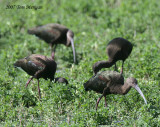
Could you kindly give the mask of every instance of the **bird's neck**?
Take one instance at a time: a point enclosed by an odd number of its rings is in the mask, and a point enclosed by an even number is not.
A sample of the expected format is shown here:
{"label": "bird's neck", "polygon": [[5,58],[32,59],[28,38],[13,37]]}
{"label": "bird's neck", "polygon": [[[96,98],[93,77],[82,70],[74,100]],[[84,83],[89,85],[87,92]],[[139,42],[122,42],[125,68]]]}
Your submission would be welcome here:
{"label": "bird's neck", "polygon": [[124,95],[128,93],[131,88],[132,87],[125,82],[123,86],[122,84],[121,91],[122,89],[122,94]]}
{"label": "bird's neck", "polygon": [[115,62],[110,60],[106,61],[99,61],[93,65],[93,70],[95,74],[100,70],[103,68],[108,68],[112,66]]}
{"label": "bird's neck", "polygon": [[108,61],[101,61],[99,66],[102,68],[107,68],[111,67],[114,63],[114,62],[110,60]]}

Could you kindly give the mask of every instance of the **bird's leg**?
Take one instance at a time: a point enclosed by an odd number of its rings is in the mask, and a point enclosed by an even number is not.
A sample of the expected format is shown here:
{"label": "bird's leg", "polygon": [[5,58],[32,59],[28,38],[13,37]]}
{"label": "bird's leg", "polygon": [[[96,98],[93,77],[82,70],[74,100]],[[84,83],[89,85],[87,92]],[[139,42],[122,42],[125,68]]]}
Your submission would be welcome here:
{"label": "bird's leg", "polygon": [[107,107],[106,96],[109,91],[109,87],[108,89],[109,85],[110,83],[111,85],[111,80],[109,80],[107,84],[107,85],[106,89],[105,87],[103,91],[103,95],[105,98],[105,107]]}
{"label": "bird's leg", "polygon": [[39,84],[39,78],[41,74],[42,72],[43,74],[43,70],[44,71],[46,67],[44,67],[44,69],[37,71],[35,75],[33,77],[37,78],[38,82],[38,88],[39,98],[41,99],[40,89]]}
{"label": "bird's leg", "polygon": [[96,109],[97,111],[98,105],[99,103],[103,96],[104,95],[100,96],[100,97],[97,101],[96,105]]}
{"label": "bird's leg", "polygon": [[54,61],[55,52],[56,48],[57,45],[55,44],[53,49],[53,44],[51,44],[51,56]]}
{"label": "bird's leg", "polygon": [[107,107],[106,98],[106,96],[104,96],[105,98],[105,107]]}
{"label": "bird's leg", "polygon": [[123,74],[123,69],[124,61],[122,61],[122,63],[121,74]]}
{"label": "bird's leg", "polygon": [[30,82],[34,77],[33,75],[27,82],[26,85],[26,89],[27,87]]}
{"label": "bird's leg", "polygon": [[115,62],[115,71],[117,71],[118,70]]}
{"label": "bird's leg", "polygon": [[51,50],[51,57],[54,61],[54,55],[53,48],[53,44],[52,43],[50,44]]}
{"label": "bird's leg", "polygon": [[55,55],[55,53],[57,44],[55,44],[54,47],[53,51]]}
{"label": "bird's leg", "polygon": [[37,79],[38,81],[38,87],[39,99],[41,99],[41,96],[39,84],[39,79]]}

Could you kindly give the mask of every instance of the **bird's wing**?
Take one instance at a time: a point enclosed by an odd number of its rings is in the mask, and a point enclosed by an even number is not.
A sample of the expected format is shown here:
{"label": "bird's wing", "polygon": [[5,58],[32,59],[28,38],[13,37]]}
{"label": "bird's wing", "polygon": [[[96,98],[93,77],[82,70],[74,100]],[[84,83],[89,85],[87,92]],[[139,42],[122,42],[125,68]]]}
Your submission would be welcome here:
{"label": "bird's wing", "polygon": [[99,78],[102,82],[103,80],[107,85],[108,88],[111,84],[111,80],[112,81],[110,76],[99,75],[98,79]]}
{"label": "bird's wing", "polygon": [[36,78],[38,78],[42,77],[43,74],[46,69],[46,65],[41,62],[42,61],[35,60],[33,61],[28,61],[27,64],[28,70],[28,74],[32,75]]}
{"label": "bird's wing", "polygon": [[27,64],[28,68],[35,70],[40,70],[44,69],[45,66],[39,62],[35,61],[28,61]]}
{"label": "bird's wing", "polygon": [[108,77],[104,77],[103,75],[99,75],[99,77],[98,78],[103,81],[108,82],[109,81]]}
{"label": "bird's wing", "polygon": [[121,51],[121,48],[116,45],[109,45],[106,50],[108,55],[110,59],[116,59],[115,56],[116,58],[118,54],[119,55]]}
{"label": "bird's wing", "polygon": [[47,24],[49,25],[39,26],[38,27],[28,30],[32,32],[31,33],[36,35],[38,37],[42,39],[48,43],[52,43],[52,42],[57,40],[61,35],[61,33],[60,29],[59,29],[52,24]]}
{"label": "bird's wing", "polygon": [[102,81],[106,82],[107,83],[107,87],[108,87],[121,84],[121,85],[124,84],[124,77],[120,74],[116,72],[109,72],[105,71],[104,74],[99,75],[99,79]]}
{"label": "bird's wing", "polygon": [[52,41],[50,43],[55,41],[61,36],[61,32],[60,29],[57,28],[57,27],[51,26],[53,27],[47,27],[43,29],[43,31],[45,35],[44,37],[46,37],[50,39]]}

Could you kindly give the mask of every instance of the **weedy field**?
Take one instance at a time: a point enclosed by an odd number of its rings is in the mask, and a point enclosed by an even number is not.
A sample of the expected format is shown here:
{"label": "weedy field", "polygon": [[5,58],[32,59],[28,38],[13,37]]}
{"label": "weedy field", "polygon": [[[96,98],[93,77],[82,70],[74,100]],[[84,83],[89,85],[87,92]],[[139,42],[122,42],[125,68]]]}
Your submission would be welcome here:
{"label": "weedy field", "polygon": [[[78,0],[45,0],[29,0],[24,1],[10,0],[11,1],[0,0],[0,10],[1,14],[0,19],[0,126],[87,126],[97,126],[101,125],[116,126],[131,126],[156,127],[160,126],[160,51],[160,0],[143,0],[139,1],[129,0]],[[104,105],[104,97],[102,100],[97,111],[95,109],[96,100],[100,95],[93,91],[87,92],[84,91],[83,85],[89,78],[93,76],[92,66],[95,62],[108,59],[105,51],[107,43],[115,37],[122,37],[130,41],[134,46],[131,54],[124,64],[124,75],[125,79],[129,77],[135,77],[138,81],[139,86],[147,99],[148,104],[146,105],[138,93],[132,88],[126,96],[119,95],[107,95],[107,101],[108,104],[107,109]],[[24,88],[29,76],[23,71],[14,68],[13,65],[17,60],[31,54],[41,54],[50,57],[50,48],[48,44],[34,36],[27,34],[27,29],[34,27],[38,25],[43,25],[49,23],[57,23],[62,24],[74,31],[75,37],[74,37],[78,63],[77,65],[73,64],[72,49],[63,45],[58,45],[56,52],[55,59],[58,65],[57,71],[55,77],[61,76],[65,78],[69,81],[69,85],[54,83],[48,80],[40,79],[40,85],[42,97],[42,101],[38,101],[37,82],[35,78],[28,88]],[[34,9],[24,8],[27,6],[32,6],[39,7],[39,9]],[[113,67],[100,70],[114,70],[114,65]],[[117,64],[120,72],[121,61]]]}

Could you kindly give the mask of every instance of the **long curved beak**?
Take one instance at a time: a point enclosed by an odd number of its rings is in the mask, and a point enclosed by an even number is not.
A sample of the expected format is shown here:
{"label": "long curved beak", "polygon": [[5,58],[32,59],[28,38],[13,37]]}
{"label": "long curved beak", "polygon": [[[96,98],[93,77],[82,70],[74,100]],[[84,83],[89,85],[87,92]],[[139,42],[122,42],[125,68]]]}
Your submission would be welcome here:
{"label": "long curved beak", "polygon": [[147,101],[144,96],[138,85],[134,85],[136,86],[134,87],[139,93],[143,98],[146,104],[147,104]]}
{"label": "long curved beak", "polygon": [[74,42],[72,38],[71,37],[71,42],[73,53],[73,57],[75,65],[76,63],[76,57],[75,53]]}

